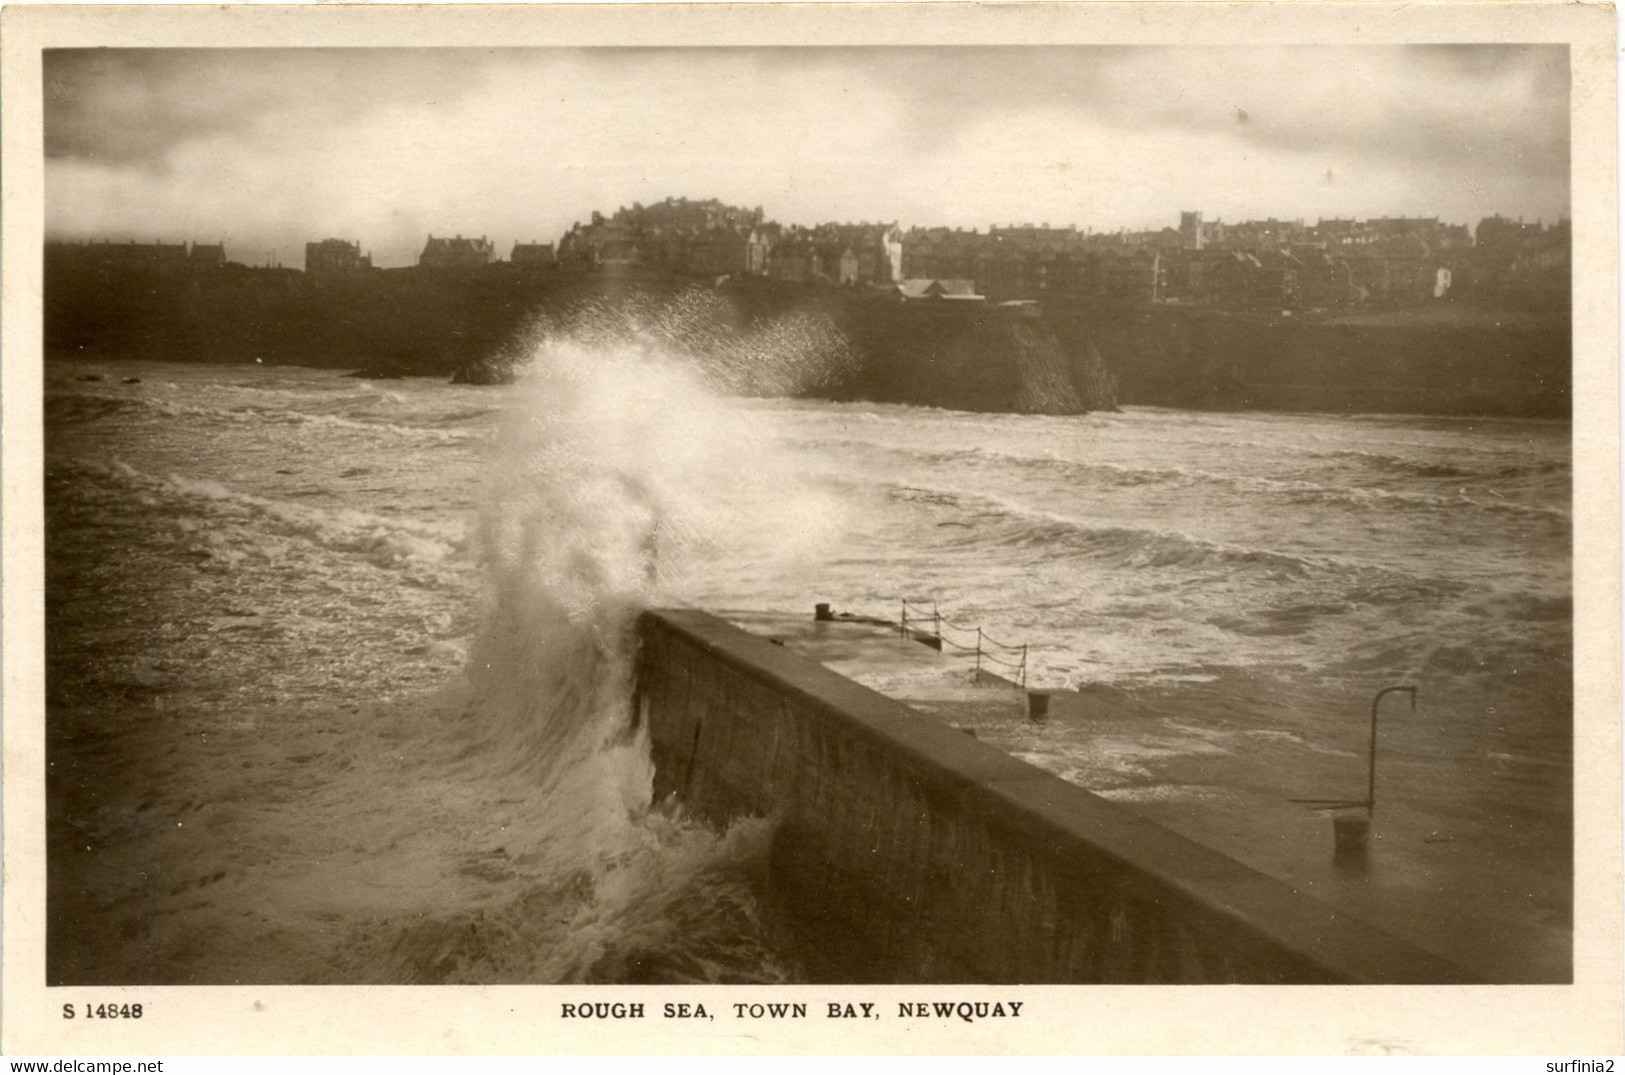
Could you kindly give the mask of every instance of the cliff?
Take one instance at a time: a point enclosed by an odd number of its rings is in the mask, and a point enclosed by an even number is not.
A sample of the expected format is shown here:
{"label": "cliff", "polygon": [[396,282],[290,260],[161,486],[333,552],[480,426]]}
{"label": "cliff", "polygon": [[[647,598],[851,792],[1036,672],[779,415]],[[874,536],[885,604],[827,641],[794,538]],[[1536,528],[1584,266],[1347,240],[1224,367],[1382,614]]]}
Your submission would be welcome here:
{"label": "cliff", "polygon": [[1082,342],[1069,352],[1051,328],[1035,318],[994,307],[856,305],[841,321],[860,358],[855,376],[842,386],[844,396],[963,410],[1020,413],[1069,414],[1117,407],[1112,384],[1092,347]]}
{"label": "cliff", "polygon": [[1567,307],[1518,310],[1442,303],[1431,306],[1292,317],[1229,313],[1197,308],[1159,307],[1050,312],[1046,320],[1071,349],[1094,344],[1118,379],[1120,402],[1196,409],[1505,416],[1567,418],[1570,413],[1572,330]]}
{"label": "cliff", "polygon": [[503,345],[535,305],[534,287],[519,274],[436,274],[400,271],[314,277],[289,270],[251,270],[238,267],[199,277],[47,272],[44,307],[46,354],[85,353],[182,361],[237,363],[256,361],[339,368],[367,367],[413,375],[442,375]]}
{"label": "cliff", "polygon": [[[849,289],[802,287],[752,279],[715,288],[656,273],[615,275],[529,274],[502,265],[464,274],[395,270],[335,276],[231,267],[201,276],[117,276],[110,273],[47,271],[45,309],[46,354],[90,354],[185,361],[266,362],[363,369],[371,375],[454,375],[477,381],[506,377],[536,322],[564,323],[579,315],[684,303],[702,293],[715,332],[683,337],[721,350],[736,369],[730,390],[848,400],[862,399],[982,411],[1075,413],[1124,403],[1210,409],[1565,417],[1570,413],[1571,335],[1567,309],[1513,311],[1451,304],[1326,316],[1275,316],[1167,306],[1085,308],[1054,301],[1044,309],[895,303]],[[775,379],[753,375],[769,367],[756,358],[831,332],[851,350],[844,360]]]}
{"label": "cliff", "polygon": [[405,270],[315,277],[291,271],[235,269],[200,277],[122,277],[93,273],[47,275],[46,354],[85,354],[180,361],[265,362],[360,369],[372,376],[446,376],[479,384],[506,379],[540,332],[560,331],[605,342],[620,338],[656,339],[661,345],[696,358],[726,392],[919,404],[964,410],[1066,413],[1115,406],[1110,379],[1087,344],[1071,355],[1048,326],[989,306],[967,310],[914,308],[853,291],[774,286],[761,281],[722,290],[659,274],[531,275],[498,266],[488,271],[433,273]]}

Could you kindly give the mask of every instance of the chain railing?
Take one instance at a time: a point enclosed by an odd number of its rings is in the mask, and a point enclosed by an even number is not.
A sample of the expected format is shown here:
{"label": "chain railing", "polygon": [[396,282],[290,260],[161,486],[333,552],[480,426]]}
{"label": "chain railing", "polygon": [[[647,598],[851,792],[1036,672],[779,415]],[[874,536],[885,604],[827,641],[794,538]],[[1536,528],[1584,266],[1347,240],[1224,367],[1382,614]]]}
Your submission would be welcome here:
{"label": "chain railing", "polygon": [[[1016,684],[1024,689],[1027,683],[1028,645],[1001,642],[988,636],[979,625],[958,624],[942,616],[934,600],[927,616],[915,615],[914,622],[930,622],[931,628],[929,636],[937,641],[939,650],[943,645],[974,657],[976,671],[981,672],[984,662],[1010,671]],[[900,633],[905,639],[910,635],[910,612],[923,613],[927,611],[923,604],[909,601],[905,598],[901,602]],[[944,632],[944,628],[957,632],[963,641],[948,637]]]}

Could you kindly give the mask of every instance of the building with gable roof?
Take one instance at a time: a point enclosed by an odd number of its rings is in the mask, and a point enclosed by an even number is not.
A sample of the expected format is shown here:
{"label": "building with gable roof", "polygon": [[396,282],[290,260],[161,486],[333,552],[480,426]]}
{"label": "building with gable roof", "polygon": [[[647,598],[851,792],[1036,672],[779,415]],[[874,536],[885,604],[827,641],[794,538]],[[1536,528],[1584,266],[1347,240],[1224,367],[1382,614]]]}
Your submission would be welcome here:
{"label": "building with gable roof", "polygon": [[452,238],[437,238],[430,234],[418,262],[419,267],[430,269],[460,269],[479,268],[490,265],[494,259],[494,246],[487,237],[467,238],[458,235]]}
{"label": "building with gable roof", "polygon": [[225,267],[228,263],[223,243],[209,244],[181,242],[172,244],[159,241],[148,243],[129,241],[120,243],[103,240],[99,242],[46,242],[44,251],[48,264],[76,269],[91,269],[172,274],[207,272]]}
{"label": "building with gable roof", "polygon": [[863,222],[858,224],[825,223],[813,228],[814,236],[822,244],[851,248],[857,259],[856,283],[888,283],[903,278],[903,232],[897,224]]}
{"label": "building with gable roof", "polygon": [[523,243],[515,240],[510,256],[510,263],[516,266],[526,268],[551,268],[555,266],[556,258],[553,244],[536,242]]}
{"label": "building with gable roof", "polygon": [[188,254],[188,268],[195,270],[207,271],[223,267],[227,262],[223,243],[209,244],[193,243]]}
{"label": "building with gable roof", "polygon": [[791,234],[774,245],[771,250],[769,262],[769,276],[776,280],[791,282],[809,282],[826,277],[822,252],[818,244],[801,234]]}
{"label": "building with gable roof", "polygon": [[769,243],[758,228],[751,226],[727,226],[708,229],[688,241],[682,265],[685,270],[695,274],[712,276],[735,275],[765,275],[768,269]]}
{"label": "building with gable roof", "polygon": [[973,281],[966,279],[906,278],[889,284],[889,289],[904,302],[985,303],[986,297],[976,292]]}
{"label": "building with gable roof", "polygon": [[371,255],[363,255],[359,241],[351,242],[330,237],[319,242],[307,242],[305,249],[305,271],[310,274],[350,273],[372,268]]}

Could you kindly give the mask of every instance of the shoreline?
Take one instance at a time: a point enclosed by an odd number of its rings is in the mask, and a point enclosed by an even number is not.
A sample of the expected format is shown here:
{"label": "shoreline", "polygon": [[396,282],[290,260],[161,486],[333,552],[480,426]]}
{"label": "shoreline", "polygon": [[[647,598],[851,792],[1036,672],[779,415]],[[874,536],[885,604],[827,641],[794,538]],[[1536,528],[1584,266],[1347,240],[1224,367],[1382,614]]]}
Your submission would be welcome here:
{"label": "shoreline", "polygon": [[[1274,728],[1263,713],[1313,710],[1319,700],[1282,670],[1213,665],[1208,682],[1155,682],[1034,689],[1050,697],[1047,720],[1029,720],[1025,691],[1000,676],[977,673],[932,648],[928,631],[902,644],[898,624],[841,616],[824,625],[798,614],[719,610],[717,617],[911,707],[922,719],[953,727],[1107,801],[1496,983],[1554,984],[1572,981],[1572,908],[1563,904],[1570,878],[1561,868],[1563,855],[1542,852],[1539,840],[1510,852],[1493,824],[1464,816],[1430,790],[1418,757],[1384,753],[1379,811],[1368,861],[1353,861],[1334,855],[1330,814],[1293,803],[1291,797],[1356,788],[1363,773],[1364,718],[1357,698],[1329,727],[1294,721],[1295,735]],[[1526,798],[1540,799],[1538,779],[1557,757],[1525,757]],[[1416,730],[1397,723],[1386,731],[1385,745],[1415,734]],[[1087,742],[1104,751],[1092,764],[1078,764]],[[1124,745],[1144,739],[1161,745],[1121,755]],[[1566,850],[1572,839],[1551,833],[1551,845]],[[1519,880],[1505,893],[1496,890],[1509,874]]]}
{"label": "shoreline", "polygon": [[376,378],[413,375],[497,381],[524,349],[528,326],[541,317],[555,326],[590,312],[704,295],[729,340],[752,339],[761,329],[809,320],[832,327],[851,344],[857,363],[795,393],[798,398],[892,402],[996,413],[1075,413],[1131,404],[1232,412],[1455,415],[1560,418],[1570,415],[1572,330],[1567,307],[1517,308],[1446,302],[1433,306],[1266,312],[1172,304],[1110,305],[1051,298],[1035,309],[894,302],[858,289],[728,280],[713,284],[653,274],[434,274],[405,269],[317,279],[293,271],[255,270],[204,277],[115,278],[58,271],[46,279],[45,354],[185,362],[254,362],[366,371]]}
{"label": "shoreline", "polygon": [[[1283,418],[1294,417],[1349,420],[1417,420],[1466,423],[1487,421],[1573,427],[1572,414],[1520,414],[1489,411],[1363,410],[1322,410],[1276,407],[1184,404],[1123,400],[1116,409],[1119,413],[1150,412],[1226,415],[1255,415]],[[188,359],[106,352],[47,353],[44,360],[50,364],[119,364],[128,362],[171,363],[184,366],[211,366],[267,369],[280,368],[329,371],[338,376],[359,381],[425,381],[440,385],[477,388],[500,387],[506,382],[459,381],[437,372],[380,370],[376,368],[284,360],[257,362],[252,359]],[[931,404],[862,398],[801,395],[785,396],[737,395],[734,399],[908,407],[923,410],[962,414],[1018,413],[977,411]],[[120,380],[107,379],[109,387],[123,387]]]}

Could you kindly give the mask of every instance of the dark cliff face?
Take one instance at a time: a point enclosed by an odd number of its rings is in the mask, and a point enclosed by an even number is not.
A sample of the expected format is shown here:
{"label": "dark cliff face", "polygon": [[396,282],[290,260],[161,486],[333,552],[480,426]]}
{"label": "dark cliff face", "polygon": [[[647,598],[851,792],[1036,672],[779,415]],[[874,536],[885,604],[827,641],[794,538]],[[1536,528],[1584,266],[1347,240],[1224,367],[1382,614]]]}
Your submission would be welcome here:
{"label": "dark cliff face", "polygon": [[1016,413],[1075,414],[1094,409],[1113,409],[1116,403],[1108,377],[1091,365],[1091,352],[1086,346],[1070,356],[1052,330],[1040,321],[995,307],[922,306],[868,305],[851,310],[842,324],[861,357],[858,374],[846,387],[853,395],[879,402],[896,402],[963,410]]}
{"label": "dark cliff face", "polygon": [[1572,331],[1567,309],[1518,311],[1440,304],[1432,307],[1358,311],[1339,316],[1303,319],[1228,315],[1208,310],[1167,308],[1051,314],[1049,321],[1074,347],[1085,340],[1096,345],[1119,380],[1121,402],[1200,409],[1506,416],[1566,418],[1570,415]]}
{"label": "dark cliff face", "polygon": [[47,353],[94,353],[181,361],[244,362],[256,360],[327,367],[386,366],[411,374],[440,374],[493,349],[511,334],[532,303],[519,277],[385,272],[321,277],[280,270],[225,270],[199,277],[52,275],[46,281],[45,332]]}
{"label": "dark cliff face", "polygon": [[[201,277],[166,276],[54,275],[47,281],[46,353],[139,357],[176,361],[265,362],[356,368],[375,376],[445,375],[468,383],[492,383],[510,378],[540,324],[569,328],[585,318],[632,332],[634,321],[668,326],[674,310],[687,328],[669,343],[715,351],[737,367],[761,370],[767,363],[752,361],[751,348],[805,346],[805,337],[828,334],[843,353],[830,376],[769,379],[730,378],[724,390],[915,404],[967,410],[1065,414],[1114,405],[1109,382],[1085,351],[1075,362],[1046,325],[987,308],[968,311],[907,307],[850,291],[756,286],[718,290],[655,274],[616,276],[534,276],[499,269],[477,272],[426,273],[406,270],[316,277],[286,270],[230,270]],[[710,320],[704,332],[691,331],[695,307]]]}

